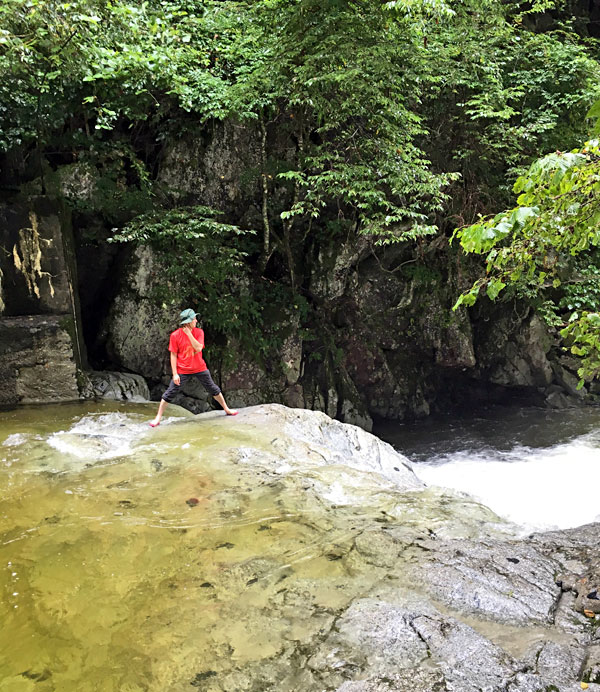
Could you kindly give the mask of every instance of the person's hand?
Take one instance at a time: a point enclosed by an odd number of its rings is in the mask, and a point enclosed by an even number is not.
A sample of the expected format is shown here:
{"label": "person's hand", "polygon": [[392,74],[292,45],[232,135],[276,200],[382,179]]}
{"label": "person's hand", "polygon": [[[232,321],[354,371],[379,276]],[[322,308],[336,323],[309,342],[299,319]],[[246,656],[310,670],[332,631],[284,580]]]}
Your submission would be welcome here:
{"label": "person's hand", "polygon": [[191,323],[189,323],[185,325],[184,324],[183,329],[184,331],[190,333],[188,334],[192,334],[192,328]]}
{"label": "person's hand", "polygon": [[178,386],[180,385],[180,376],[181,375],[177,374],[173,376],[173,380],[175,385]]}

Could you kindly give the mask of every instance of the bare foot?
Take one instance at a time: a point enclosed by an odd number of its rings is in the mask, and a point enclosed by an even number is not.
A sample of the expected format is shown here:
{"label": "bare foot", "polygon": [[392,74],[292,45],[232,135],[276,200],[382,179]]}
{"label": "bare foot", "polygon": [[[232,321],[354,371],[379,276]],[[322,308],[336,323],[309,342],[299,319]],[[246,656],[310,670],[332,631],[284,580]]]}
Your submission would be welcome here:
{"label": "bare foot", "polygon": [[157,427],[160,423],[160,420],[155,420],[151,422],[150,421],[149,426],[153,428]]}
{"label": "bare foot", "polygon": [[230,416],[234,416],[238,414],[238,411],[236,410],[231,410],[231,409],[226,411],[226,414]]}

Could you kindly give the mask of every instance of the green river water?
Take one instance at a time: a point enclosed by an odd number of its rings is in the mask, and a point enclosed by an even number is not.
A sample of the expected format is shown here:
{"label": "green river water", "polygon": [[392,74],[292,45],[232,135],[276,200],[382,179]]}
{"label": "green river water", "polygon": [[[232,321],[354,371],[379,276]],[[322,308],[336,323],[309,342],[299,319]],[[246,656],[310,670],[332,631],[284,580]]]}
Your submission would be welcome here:
{"label": "green river water", "polygon": [[[284,497],[278,484],[252,483],[219,462],[224,433],[207,423],[199,425],[185,412],[154,431],[147,426],[156,405],[102,403],[26,408],[0,415],[0,583],[1,587],[0,682],[1,692],[81,692],[190,690],[207,684],[226,665],[259,662],[281,652],[288,642],[299,642],[320,626],[313,609],[307,613],[300,598],[296,606],[288,584],[310,584],[312,605],[325,610],[342,606],[374,578],[364,573],[349,589],[347,568],[330,552],[333,540],[339,548],[352,537],[313,517],[300,490],[287,488]],[[297,689],[293,672],[280,689]],[[236,428],[228,428],[226,445],[231,445]],[[243,431],[238,442],[247,443],[251,432]],[[277,595],[286,579],[285,602]]]}

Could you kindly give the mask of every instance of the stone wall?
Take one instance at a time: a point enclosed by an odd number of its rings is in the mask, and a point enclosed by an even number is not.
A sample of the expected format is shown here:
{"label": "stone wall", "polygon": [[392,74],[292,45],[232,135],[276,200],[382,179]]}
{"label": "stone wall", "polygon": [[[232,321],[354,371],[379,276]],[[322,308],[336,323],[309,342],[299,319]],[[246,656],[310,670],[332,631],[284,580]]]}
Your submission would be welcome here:
{"label": "stone wall", "polygon": [[0,406],[11,406],[21,403],[43,403],[78,399],[77,370],[85,364],[85,352],[80,333],[81,319],[79,313],[72,235],[68,210],[54,199],[44,196],[19,196],[15,195],[0,201],[0,242],[5,251],[0,254]]}
{"label": "stone wall", "polygon": [[39,404],[75,400],[79,398],[76,363],[71,334],[71,326],[67,318],[53,315],[37,315],[33,316],[8,317],[0,319],[0,407],[5,408],[21,404]]}

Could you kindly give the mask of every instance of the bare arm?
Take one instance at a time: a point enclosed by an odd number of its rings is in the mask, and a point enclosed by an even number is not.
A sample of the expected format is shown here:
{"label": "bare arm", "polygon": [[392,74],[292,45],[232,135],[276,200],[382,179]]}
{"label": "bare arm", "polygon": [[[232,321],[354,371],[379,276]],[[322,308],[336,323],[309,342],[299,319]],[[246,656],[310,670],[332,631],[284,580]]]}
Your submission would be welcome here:
{"label": "bare arm", "polygon": [[204,344],[200,342],[192,335],[192,331],[191,327],[183,326],[183,330],[186,334],[189,340],[192,347],[196,353],[201,352],[204,347]]}
{"label": "bare arm", "polygon": [[175,352],[170,352],[170,361],[172,373],[173,381],[178,387],[180,383],[180,377],[177,371],[177,356]]}

